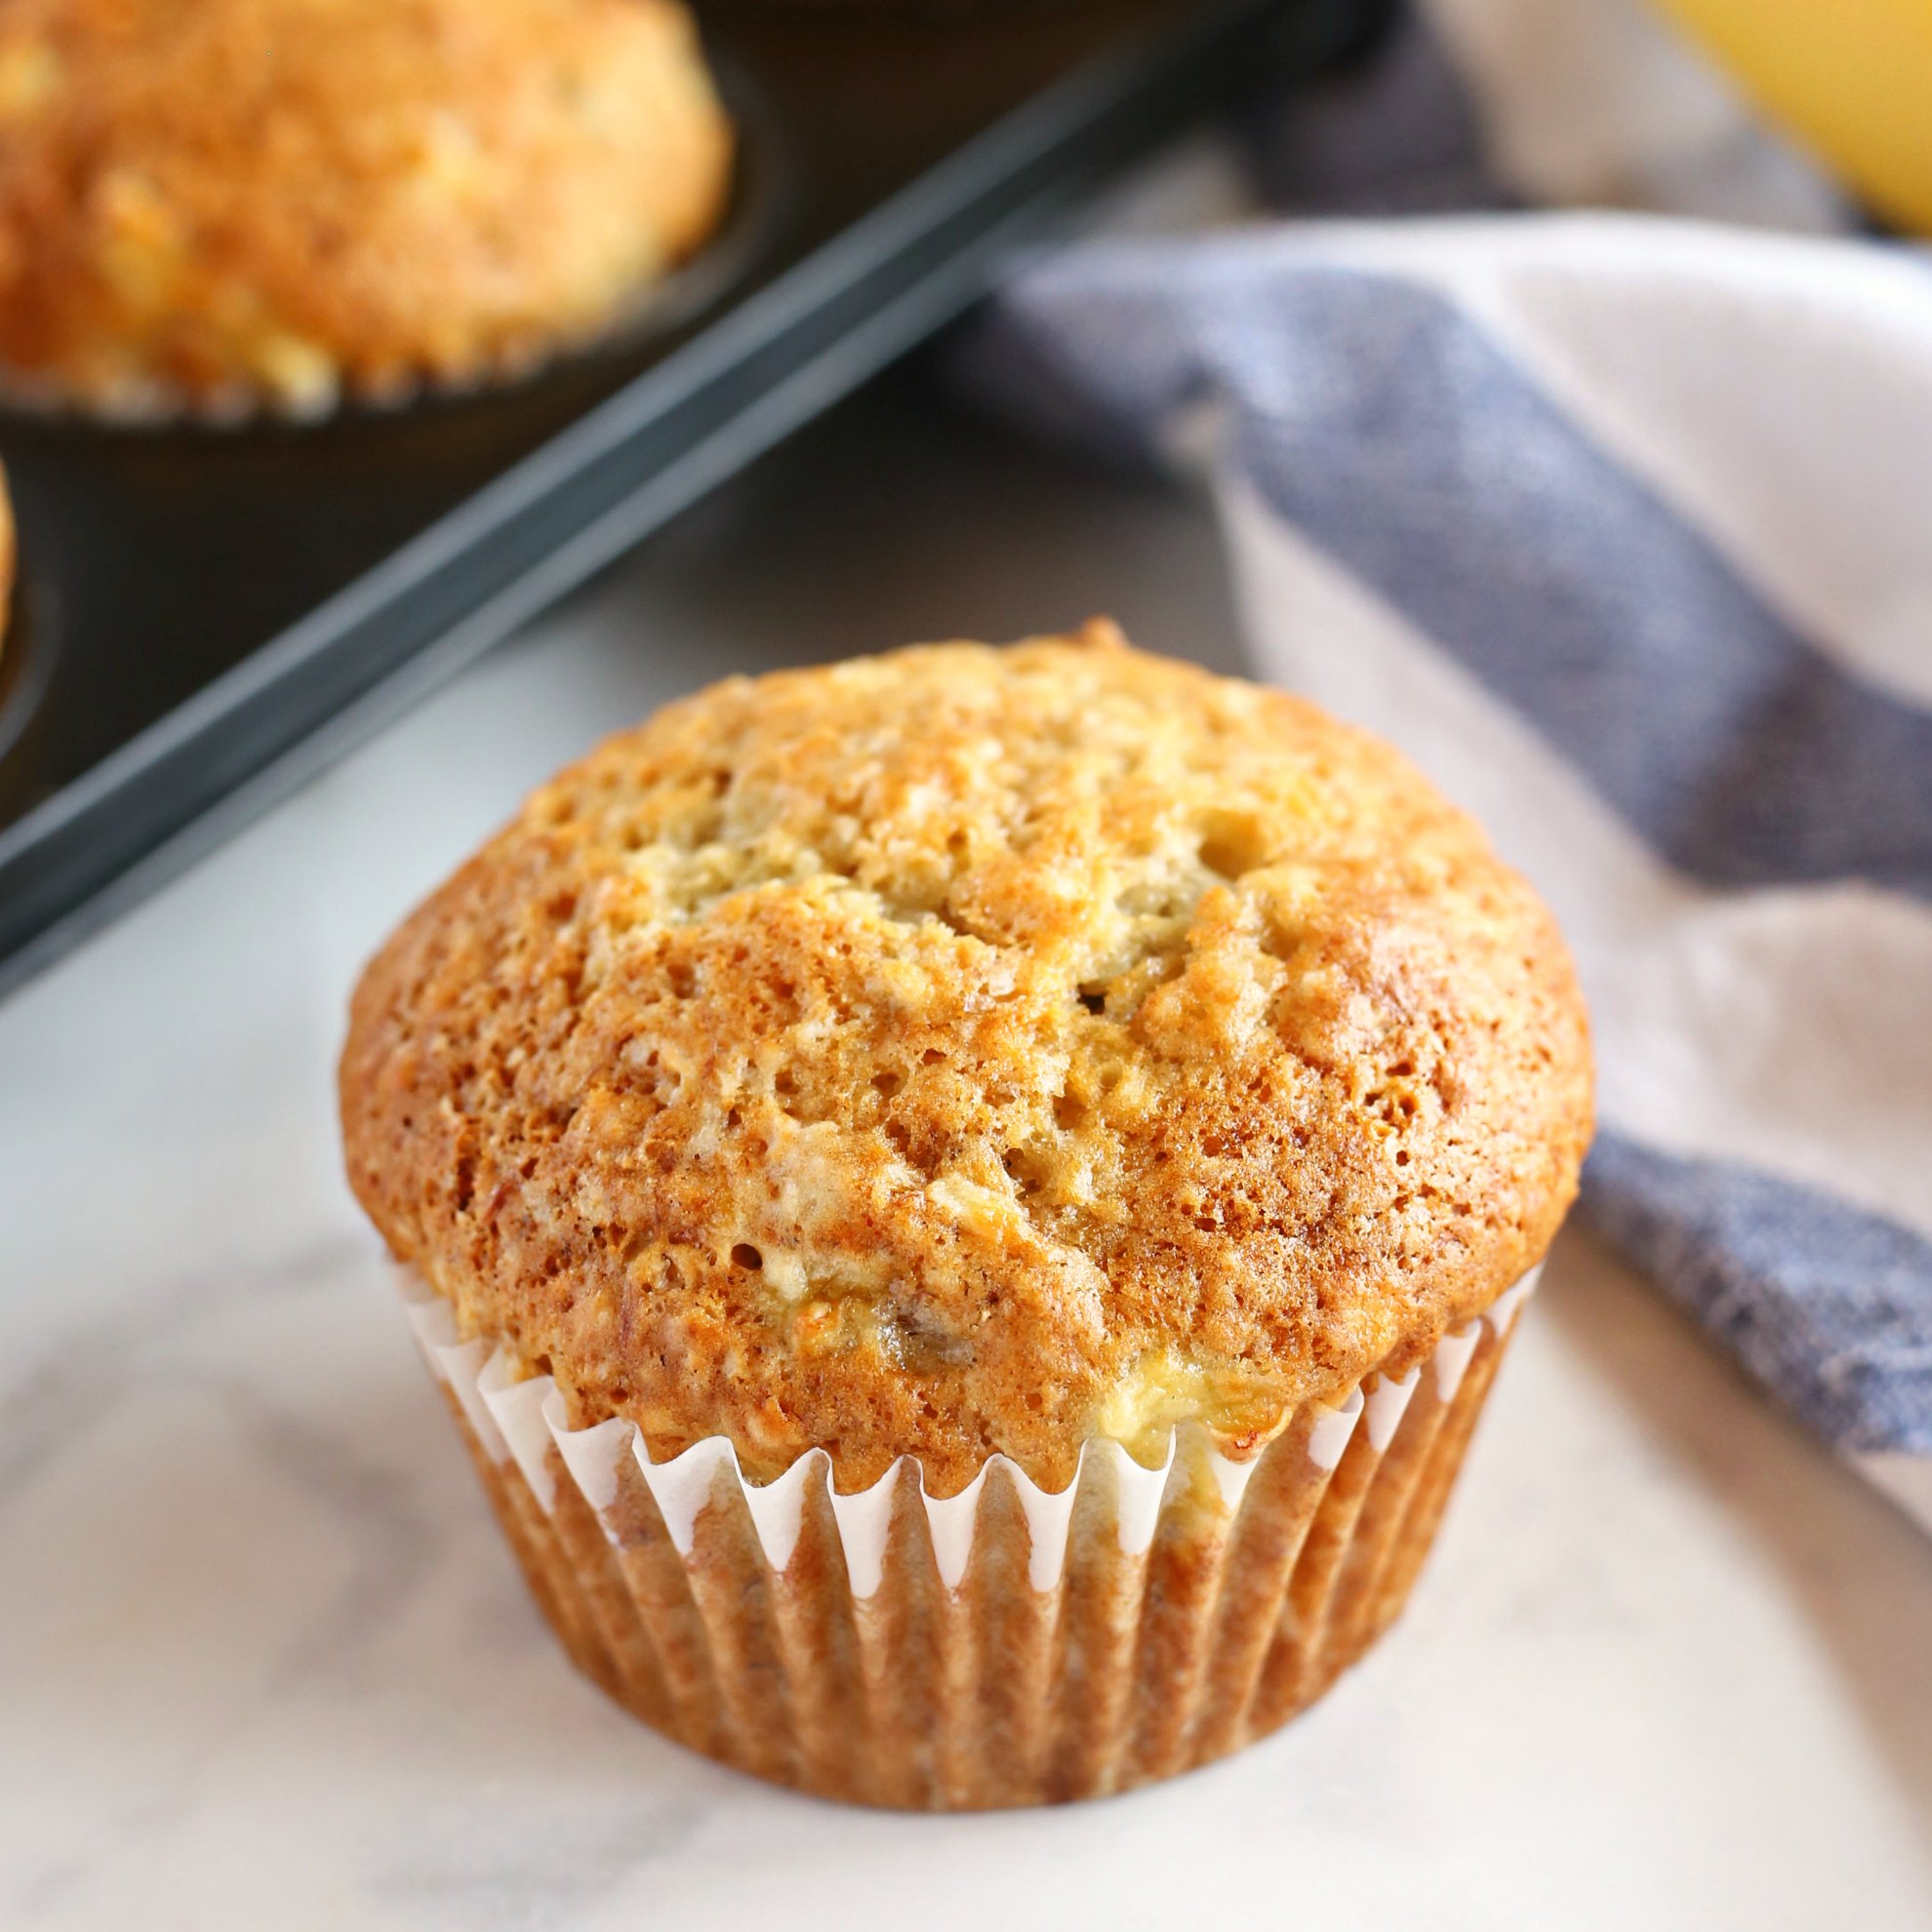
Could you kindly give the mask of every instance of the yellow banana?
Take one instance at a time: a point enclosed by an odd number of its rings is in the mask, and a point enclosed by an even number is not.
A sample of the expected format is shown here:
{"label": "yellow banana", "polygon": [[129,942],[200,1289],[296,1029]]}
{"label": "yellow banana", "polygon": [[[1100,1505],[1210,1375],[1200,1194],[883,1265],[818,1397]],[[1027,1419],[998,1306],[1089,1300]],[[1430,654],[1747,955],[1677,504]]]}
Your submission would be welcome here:
{"label": "yellow banana", "polygon": [[1658,4],[1727,69],[1761,109],[1808,147],[1827,169],[1887,220],[1906,227],[1932,233],[1932,0],[1658,0]]}

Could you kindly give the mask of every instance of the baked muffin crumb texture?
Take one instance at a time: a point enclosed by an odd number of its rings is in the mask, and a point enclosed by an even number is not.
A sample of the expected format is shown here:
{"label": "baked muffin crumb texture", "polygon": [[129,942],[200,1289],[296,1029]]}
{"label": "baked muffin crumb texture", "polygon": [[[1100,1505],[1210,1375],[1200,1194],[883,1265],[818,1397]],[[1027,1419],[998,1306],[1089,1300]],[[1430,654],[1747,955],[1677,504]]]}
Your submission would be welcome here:
{"label": "baked muffin crumb texture", "polygon": [[1174,1421],[1202,1420],[1235,1454],[1259,1445],[1297,1403],[1344,1391],[1391,1351],[1416,1358],[1540,1259],[1574,1191],[1591,1107],[1585,1024],[1569,959],[1540,901],[1394,751],[1290,697],[1137,653],[1103,622],[1070,638],[934,646],[712,687],[613,740],[556,780],[402,927],[358,988],[341,1080],[351,1183],[392,1247],[454,1303],[462,1323],[559,1378],[581,1424],[631,1416],[658,1459],[722,1429],[761,1479],[819,1444],[849,1490],[915,1452],[936,1494],[956,1491],[994,1449],[1058,1487],[1096,1429],[1149,1455]]}
{"label": "baked muffin crumb texture", "polygon": [[296,413],[326,408],[341,391],[394,397],[422,384],[487,381],[605,329],[715,226],[728,192],[732,141],[685,9],[671,0],[9,0],[0,10],[0,371],[13,391],[127,415],[181,403],[215,410],[253,397]]}

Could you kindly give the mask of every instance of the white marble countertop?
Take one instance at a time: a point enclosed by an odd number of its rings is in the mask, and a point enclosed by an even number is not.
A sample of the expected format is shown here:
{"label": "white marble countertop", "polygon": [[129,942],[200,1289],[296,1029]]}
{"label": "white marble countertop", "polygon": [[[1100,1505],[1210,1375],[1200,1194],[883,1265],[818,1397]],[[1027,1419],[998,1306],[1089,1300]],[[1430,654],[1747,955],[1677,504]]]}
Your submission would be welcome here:
{"label": "white marble countertop", "polygon": [[0,1924],[10,1927],[1182,1927],[1335,1922],[1463,1927],[1932,1928],[1932,1545],[1759,1398],[1649,1292],[1575,1232],[1565,1237],[1503,1377],[1433,1563],[1397,1631],[1313,1713],[1260,1749],[1162,1789],[1072,1811],[930,1820],[847,1811],[765,1789],[659,1742],[575,1677],[524,1597],[338,1172],[330,1080],[347,986],[383,930],[542,775],[601,733],[713,673],[958,631],[1002,635],[1112,608],[1149,644],[1232,661],[1212,531],[1190,505],[1006,446],[898,378],[833,419],[0,1009]]}

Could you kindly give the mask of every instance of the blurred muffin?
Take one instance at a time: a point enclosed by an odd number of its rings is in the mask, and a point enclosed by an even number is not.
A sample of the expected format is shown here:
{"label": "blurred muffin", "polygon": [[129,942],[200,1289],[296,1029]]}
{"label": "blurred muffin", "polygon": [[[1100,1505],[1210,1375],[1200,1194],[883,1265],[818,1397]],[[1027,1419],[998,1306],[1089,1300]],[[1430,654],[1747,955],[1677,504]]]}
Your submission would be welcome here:
{"label": "blurred muffin", "polygon": [[[580,1661],[642,1714],[702,1749],[787,1781],[901,1805],[1010,1802],[1118,1788],[1228,1750],[1305,1704],[1389,1620],[1420,1559],[1508,1322],[1471,1330],[1540,1261],[1571,1198],[1590,1127],[1589,1048],[1572,969],[1547,912],[1481,836],[1392,751],[1294,699],[1135,653],[1100,624],[1003,650],[960,643],[714,687],[615,740],[553,783],[401,928],[358,987],[341,1075],[349,1178],[393,1253],[422,1275],[445,1346],[494,1351],[491,1392],[554,1387],[556,1438],[524,1443],[541,1509],[498,1496],[534,1579]],[[709,1727],[667,1691],[683,1652],[663,1624],[663,1564],[675,1554],[710,1658]],[[614,1420],[642,1443],[642,1463],[571,1493],[566,1449]],[[667,1470],[707,1469],[725,1444],[749,1484],[704,1487],[691,1520]],[[812,1496],[773,1543],[768,1519],[787,1482]],[[856,1529],[851,1499],[877,1483],[883,1516]],[[1011,1459],[996,1492],[972,1488],[994,1455]],[[600,1533],[569,1534],[587,1504]]]}
{"label": "blurred muffin", "polygon": [[0,377],[18,389],[108,412],[255,404],[314,414],[344,391],[377,397],[509,373],[608,328],[712,230],[727,197],[732,141],[686,11],[673,0],[12,0],[0,13]]}

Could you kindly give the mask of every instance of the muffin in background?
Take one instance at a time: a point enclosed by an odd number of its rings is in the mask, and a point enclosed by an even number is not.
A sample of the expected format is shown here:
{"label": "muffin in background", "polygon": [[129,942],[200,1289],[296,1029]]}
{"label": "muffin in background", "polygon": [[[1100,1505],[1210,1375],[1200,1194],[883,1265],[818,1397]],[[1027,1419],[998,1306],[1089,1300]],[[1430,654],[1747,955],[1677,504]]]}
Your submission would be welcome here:
{"label": "muffin in background", "polygon": [[559,778],[401,927],[357,988],[340,1080],[349,1177],[405,1273],[415,1320],[535,1591],[580,1665],[641,1716],[700,1751],[802,1788],[897,1806],[974,1806],[1081,1796],[1144,1782],[1232,1750],[1306,1706],[1393,1617],[1426,1550],[1519,1299],[1571,1199],[1590,1122],[1587,1031],[1569,960],[1541,903],[1396,753],[1292,698],[1133,652],[1100,623],[1071,638],[938,646],[713,687],[614,740]]}
{"label": "muffin in background", "polygon": [[315,415],[344,393],[380,398],[507,375],[612,327],[714,228],[727,198],[733,142],[688,15],[677,0],[10,0],[0,11],[0,388],[112,415],[260,407]]}

